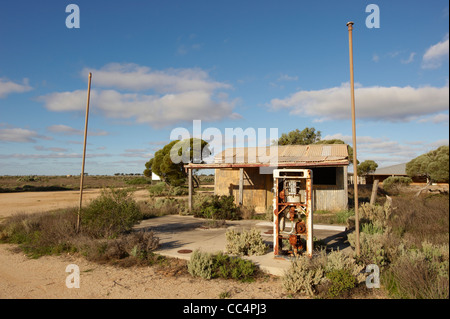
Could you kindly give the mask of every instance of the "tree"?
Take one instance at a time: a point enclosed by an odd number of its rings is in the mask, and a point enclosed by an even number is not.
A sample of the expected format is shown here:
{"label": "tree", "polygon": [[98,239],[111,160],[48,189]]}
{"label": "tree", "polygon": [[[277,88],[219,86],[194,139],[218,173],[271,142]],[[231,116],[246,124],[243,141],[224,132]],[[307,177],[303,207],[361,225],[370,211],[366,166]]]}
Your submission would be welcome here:
{"label": "tree", "polygon": [[[321,140],[321,131],[316,131],[315,128],[308,128],[308,127],[301,131],[298,129],[292,131],[288,133],[283,133],[281,137],[276,141],[274,141],[273,145],[300,145],[323,144],[346,144],[344,141],[339,139]],[[348,145],[349,162],[353,165],[353,148]]]}
{"label": "tree", "polygon": [[315,128],[308,128],[308,127],[301,131],[297,129],[288,133],[283,133],[276,143],[279,145],[308,145],[313,144],[321,140],[321,132],[319,131],[316,132]]}
{"label": "tree", "polygon": [[375,171],[377,169],[378,165],[375,161],[371,160],[365,160],[365,161],[358,165],[357,168],[357,172],[358,176],[364,176],[370,173]]}
{"label": "tree", "polygon": [[428,185],[434,182],[449,182],[449,146],[442,146],[425,154],[423,154],[415,158],[406,164],[406,173],[411,177],[419,176],[426,177],[428,182]]}
{"label": "tree", "polygon": [[[169,185],[174,186],[179,186],[184,184],[186,180],[187,174],[184,169],[184,165],[190,162],[199,163],[204,163],[202,159],[203,158],[211,155],[208,145],[208,143],[203,140],[193,138],[180,141],[172,141],[160,150],[156,152],[154,157],[145,164],[144,176],[150,177],[153,172]],[[197,149],[197,144],[201,147]]]}

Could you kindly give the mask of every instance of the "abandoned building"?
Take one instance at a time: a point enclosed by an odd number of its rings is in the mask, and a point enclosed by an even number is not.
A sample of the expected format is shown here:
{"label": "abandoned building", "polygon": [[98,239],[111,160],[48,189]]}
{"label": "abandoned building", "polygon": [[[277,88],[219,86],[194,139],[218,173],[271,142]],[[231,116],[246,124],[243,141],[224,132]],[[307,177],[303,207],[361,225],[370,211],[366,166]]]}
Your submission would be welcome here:
{"label": "abandoned building", "polygon": [[[292,168],[311,169],[313,173],[313,200],[314,210],[321,210],[336,211],[348,209],[348,197],[347,174],[349,162],[347,144],[316,144],[312,145],[294,145],[278,146],[277,152],[270,153],[275,146],[259,148],[238,148],[228,149],[215,156],[213,163],[201,164],[192,164],[184,165],[192,179],[192,169],[215,169],[215,195],[233,195],[237,204],[253,208],[259,213],[265,212],[272,205],[273,195],[273,178],[272,171],[276,168]],[[190,189],[189,203],[192,208],[192,189]],[[275,161],[267,159],[271,156],[276,156]],[[273,166],[273,162],[277,162],[277,167]]]}
{"label": "abandoned building", "polygon": [[[367,174],[366,179],[366,184],[373,184],[376,179],[382,184],[384,180],[390,177],[408,177],[406,171],[406,167],[407,163],[398,164],[382,168],[377,168],[374,172]],[[427,177],[417,176],[412,177],[413,184],[427,184]]]}

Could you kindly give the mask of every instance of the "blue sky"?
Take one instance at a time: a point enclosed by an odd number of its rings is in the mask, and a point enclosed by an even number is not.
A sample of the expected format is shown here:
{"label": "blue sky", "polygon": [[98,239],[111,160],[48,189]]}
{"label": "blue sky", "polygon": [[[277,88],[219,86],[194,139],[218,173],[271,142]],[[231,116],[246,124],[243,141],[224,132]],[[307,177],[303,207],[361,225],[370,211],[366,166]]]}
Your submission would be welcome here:
{"label": "blue sky", "polygon": [[[322,139],[339,138],[352,145],[347,21],[354,21],[353,40],[358,160],[376,160],[380,167],[406,162],[423,153],[449,143],[449,12],[448,1],[195,1],[153,1],[17,0],[0,2],[0,175],[50,175],[75,174],[80,173],[88,74],[93,73],[86,165],[85,171],[91,174],[142,173],[145,164],[159,148],[169,141],[172,130],[181,127],[192,131],[193,120],[201,120],[202,128],[214,127],[224,133],[226,128],[277,128],[279,134],[311,126],[322,132]],[[66,28],[66,6],[73,3],[80,8],[80,28]],[[365,10],[370,3],[379,6],[380,28],[367,28],[366,19],[371,13]]]}

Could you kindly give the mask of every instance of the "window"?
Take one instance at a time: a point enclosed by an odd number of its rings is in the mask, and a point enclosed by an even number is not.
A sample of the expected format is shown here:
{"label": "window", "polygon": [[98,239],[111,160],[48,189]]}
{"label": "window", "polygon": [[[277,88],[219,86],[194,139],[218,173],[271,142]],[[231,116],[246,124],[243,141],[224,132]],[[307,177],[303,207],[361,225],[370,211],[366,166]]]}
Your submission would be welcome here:
{"label": "window", "polygon": [[337,169],[336,167],[323,167],[319,168],[313,168],[313,185],[336,185]]}

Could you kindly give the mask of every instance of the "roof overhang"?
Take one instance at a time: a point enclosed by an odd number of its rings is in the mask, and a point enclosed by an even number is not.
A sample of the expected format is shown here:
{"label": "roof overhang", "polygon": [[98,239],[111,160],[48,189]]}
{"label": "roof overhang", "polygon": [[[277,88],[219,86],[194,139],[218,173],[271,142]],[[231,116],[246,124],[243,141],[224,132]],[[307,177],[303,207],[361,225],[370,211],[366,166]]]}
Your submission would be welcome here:
{"label": "roof overhang", "polygon": [[275,166],[268,163],[235,163],[231,164],[223,163],[212,163],[198,164],[190,163],[184,166],[185,170],[194,169],[213,169],[236,168],[248,168],[271,167],[275,168],[292,167],[325,167],[348,166],[350,161],[346,160],[341,161],[319,162],[282,162]]}

